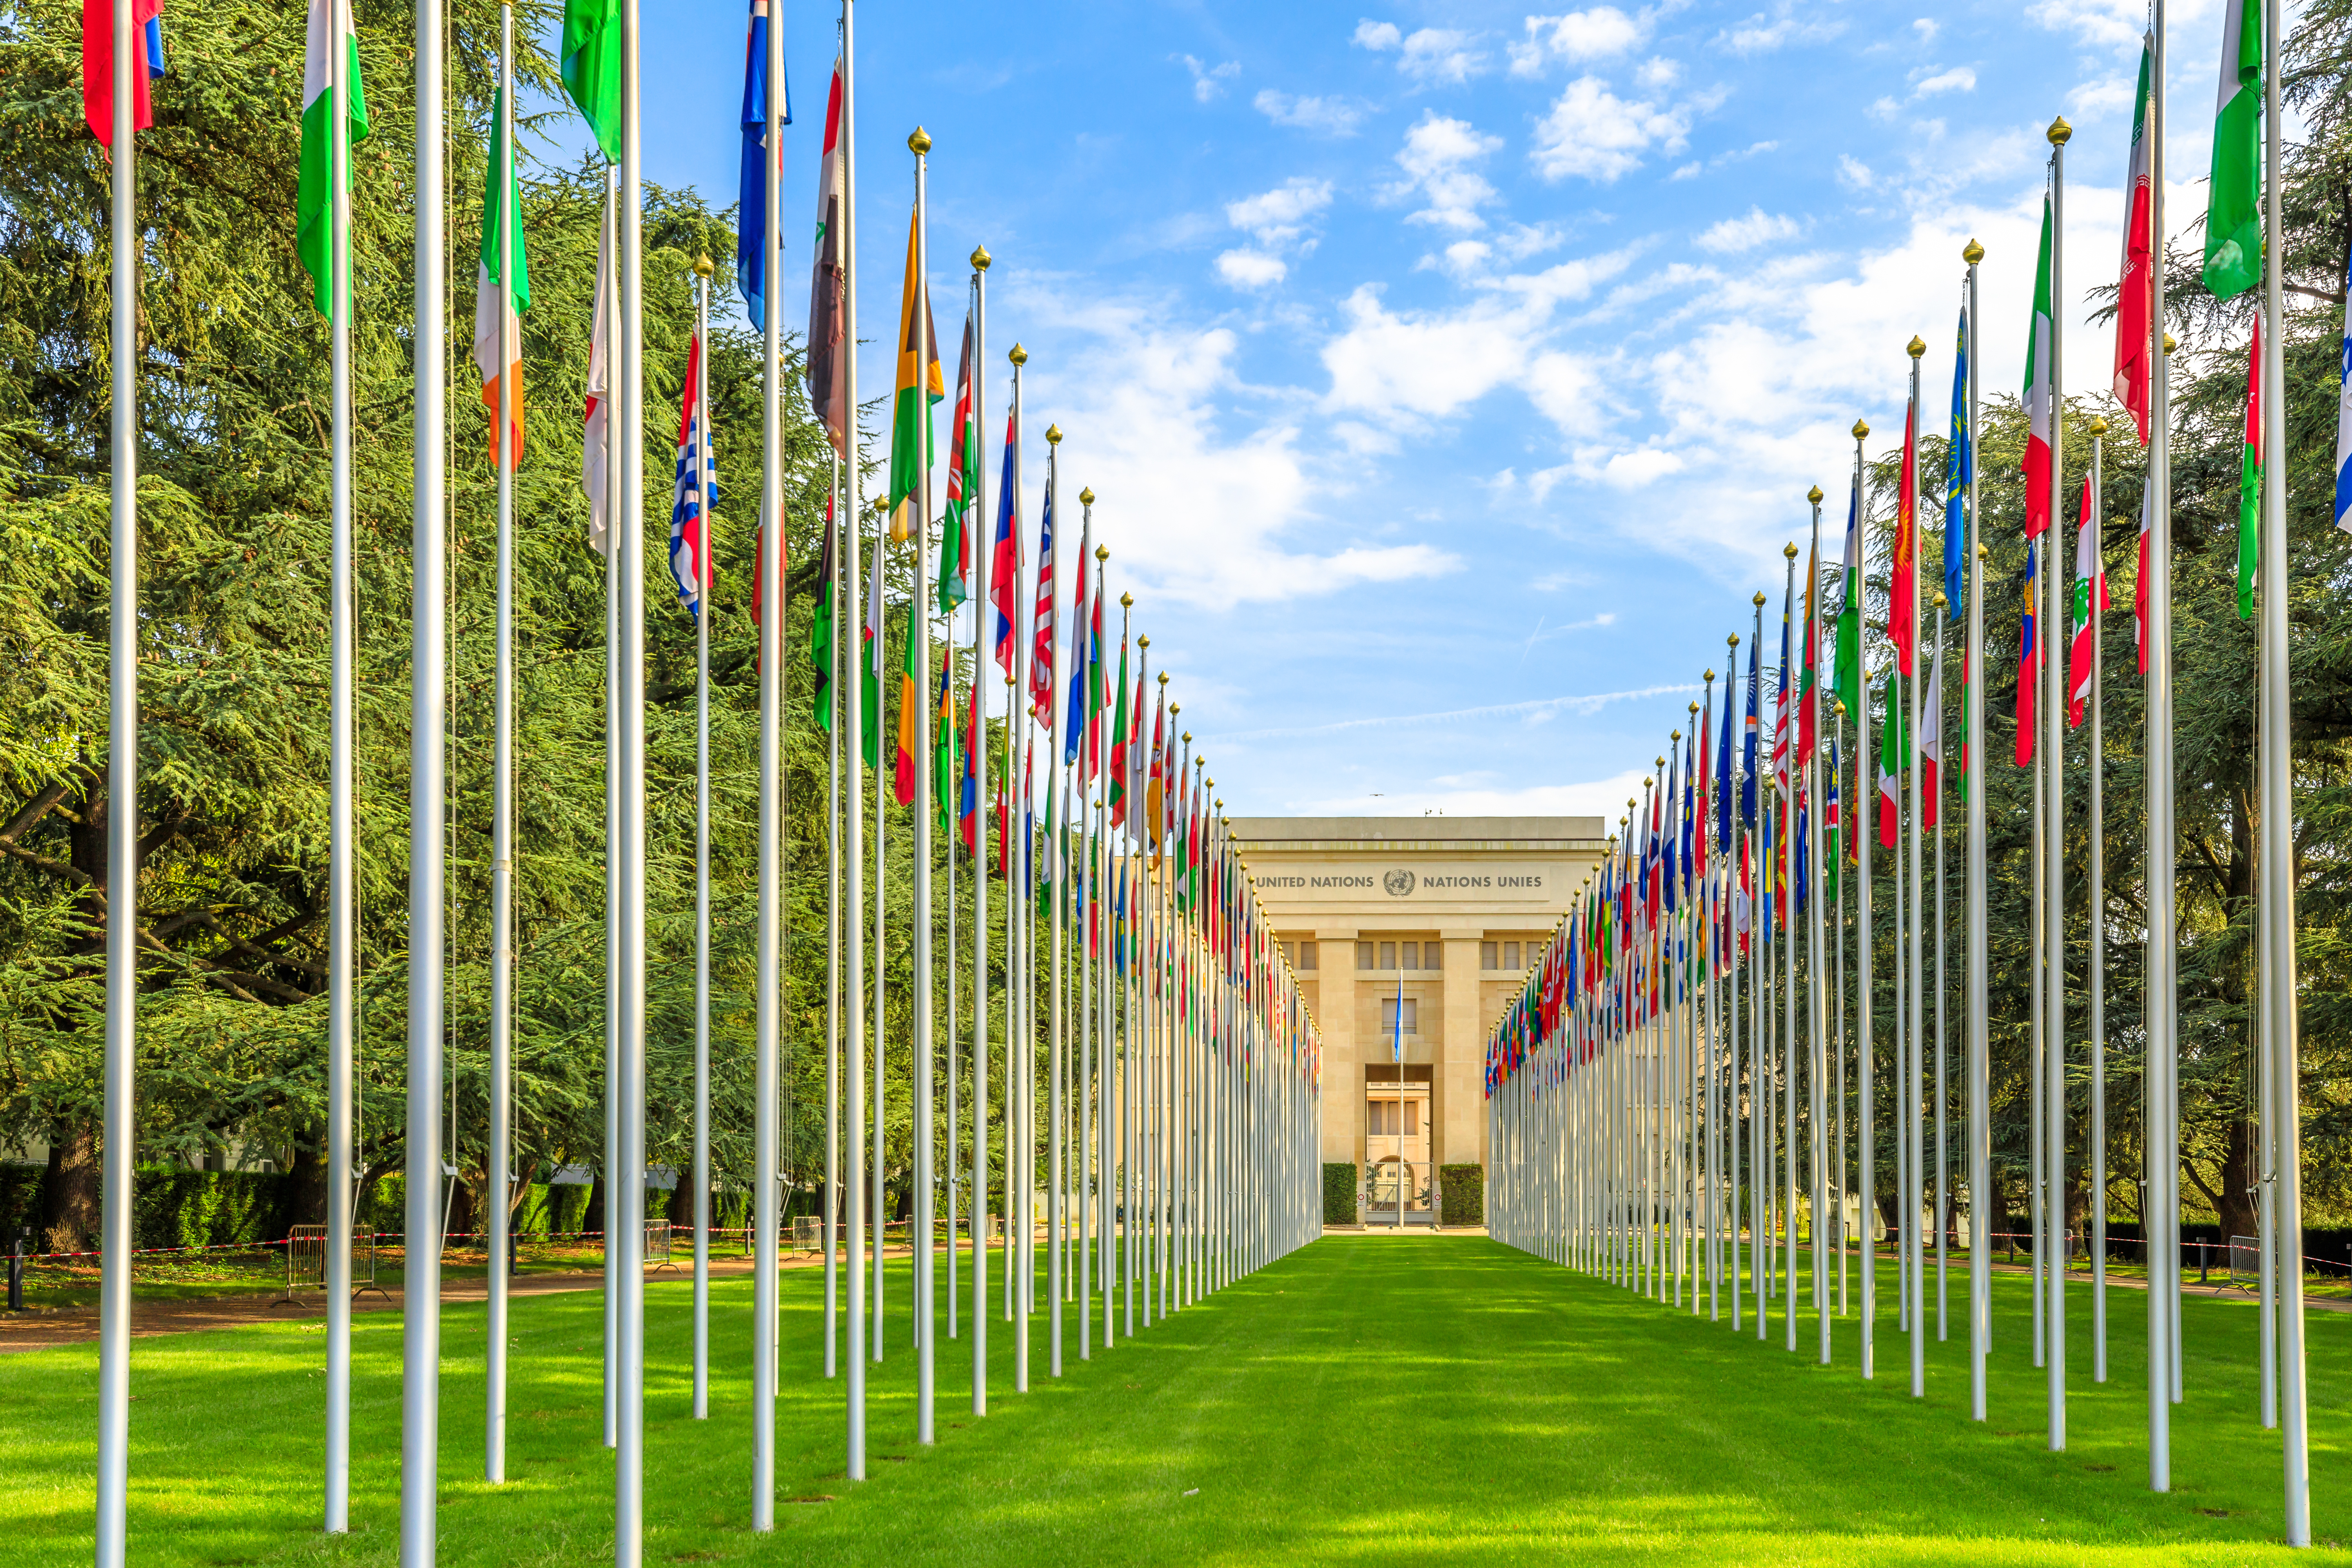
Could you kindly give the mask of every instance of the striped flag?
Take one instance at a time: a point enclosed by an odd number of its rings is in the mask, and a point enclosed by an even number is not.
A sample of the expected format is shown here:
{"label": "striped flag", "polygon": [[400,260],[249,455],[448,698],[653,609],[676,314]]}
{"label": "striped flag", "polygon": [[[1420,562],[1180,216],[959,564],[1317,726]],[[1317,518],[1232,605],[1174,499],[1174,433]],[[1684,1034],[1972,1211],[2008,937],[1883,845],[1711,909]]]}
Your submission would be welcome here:
{"label": "striped flag", "polygon": [[919,268],[923,214],[919,206],[910,215],[897,361],[889,466],[888,504],[891,510],[891,538],[901,542],[911,537],[912,528],[929,521],[914,519],[912,506],[933,454],[929,405],[942,400],[945,394],[927,284]]}
{"label": "striped flag", "polygon": [[1918,748],[1922,806],[1921,827],[1929,829],[1939,826],[1939,799],[1941,774],[1942,711],[1940,685],[1942,660],[1940,651],[1930,662],[1926,688],[1922,695],[1921,732]]}
{"label": "striped flag", "polygon": [[818,194],[818,213],[814,247],[810,320],[804,345],[804,375],[814,414],[826,430],[836,453],[846,456],[850,416],[847,407],[844,357],[845,258],[841,241],[846,211],[845,153],[841,143],[845,61],[837,56],[832,77],[823,137]]}
{"label": "striped flag", "polygon": [[2027,446],[2021,466],[2026,482],[2026,537],[2038,538],[2050,527],[2053,503],[2052,473],[2053,390],[2050,377],[2053,322],[2052,273],[2053,224],[2051,203],[2045,195],[2023,396],[2029,425]]}
{"label": "striped flag", "polygon": [[[781,143],[772,156],[765,156],[770,84],[768,79],[770,0],[750,0],[743,97],[740,112],[740,154],[739,176],[737,282],[753,328],[764,331],[767,287],[764,277],[765,247],[770,220],[767,205],[770,172],[781,168]],[[781,124],[792,124],[787,84],[777,84]]]}
{"label": "striped flag", "polygon": [[1036,572],[1031,660],[1031,700],[1036,710],[1036,720],[1050,731],[1054,714],[1055,578],[1054,515],[1055,489],[1050,468],[1041,519],[1040,545]]}
{"label": "striped flag", "polygon": [[670,568],[681,605],[698,616],[702,587],[710,580],[708,550],[708,511],[716,500],[715,461],[710,451],[706,409],[703,405],[702,340],[698,332],[690,341],[686,386],[683,394],[668,552]]}
{"label": "striped flag", "polygon": [[2079,727],[2083,722],[2094,677],[2098,614],[2110,607],[2103,560],[2098,547],[2089,480],[2086,474],[2082,496],[2074,588],[2074,634],[2070,650],[2069,682],[2069,727]]}
{"label": "striped flag", "polygon": [[2037,615],[2037,576],[2038,542],[2029,541],[2024,580],[2020,661],[2015,704],[2016,733],[2014,762],[2021,768],[2032,766],[2034,752],[2034,690],[2039,662]]}
{"label": "striped flag", "polygon": [[567,94],[589,125],[608,163],[618,163],[621,151],[621,0],[565,0],[560,47],[560,75]]}
{"label": "striped flag", "polygon": [[[86,122],[98,142],[110,149],[113,132],[113,0],[84,0],[82,34],[83,100]],[[163,0],[132,0],[131,19],[145,68],[135,62],[131,72],[133,100],[131,118],[132,132],[151,128],[153,122],[150,83],[165,72],[160,19]]]}
{"label": "striped flag", "polygon": [[[367,137],[369,130],[351,0],[311,0],[309,12],[297,198],[298,258],[312,279],[314,305],[323,317],[331,311],[333,72],[342,72],[347,99],[344,184],[348,191],[352,149]],[[152,58],[160,62],[160,38]]]}
{"label": "striped flag", "polygon": [[2254,584],[2259,552],[2259,520],[2262,475],[2262,407],[2261,403],[2262,322],[2257,311],[2249,351],[2249,373],[2246,395],[2239,501],[2237,565],[2237,600],[2241,618],[2252,618]]}
{"label": "striped flag", "polygon": [[2127,173],[2116,328],[2116,359],[2112,390],[2116,398],[2133,416],[2142,446],[2149,441],[2152,405],[2151,370],[2154,350],[2152,324],[2155,255],[2153,219],[2151,114],[2152,107],[2153,36],[2144,34]]}
{"label": "striped flag", "polygon": [[[530,306],[526,246],[518,181],[500,197],[500,172],[508,161],[505,147],[506,116],[501,90],[494,113],[478,268],[473,356],[482,377],[482,401],[492,424],[488,451],[494,467],[499,463],[501,435],[497,429],[501,385],[506,386],[511,423],[503,438],[509,442],[507,462],[519,468],[523,450],[525,408],[519,319]],[[510,224],[513,278],[501,279],[502,226]]]}
{"label": "striped flag", "polygon": [[2203,271],[2204,281],[2216,300],[2231,300],[2254,287],[2261,279],[2263,243],[2261,145],[2264,56],[2260,0],[2226,0],[2215,120],[2211,145]]}
{"label": "striped flag", "polygon": [[1907,749],[1907,737],[1897,682],[1900,671],[1891,663],[1886,671],[1885,717],[1882,725],[1882,742],[1878,773],[1878,833],[1880,847],[1890,849],[1896,847],[1898,830],[1898,782]]}
{"label": "striped flag", "polygon": [[614,206],[611,189],[601,225],[594,300],[592,316],[591,352],[586,381],[581,482],[589,503],[589,542],[599,554],[609,552],[610,390],[614,353],[614,312],[607,307],[617,302],[614,295]]}
{"label": "striped flag", "polygon": [[938,604],[942,614],[950,614],[969,598],[972,521],[969,515],[982,462],[981,434],[975,416],[975,344],[978,322],[969,310],[961,344],[953,411],[938,580]]}
{"label": "striped flag", "polygon": [[1948,436],[1944,510],[1944,587],[1948,618],[1958,618],[1962,613],[1966,582],[1966,561],[1969,541],[1968,496],[1973,472],[1973,457],[1968,424],[1968,315],[1963,305],[1958,327]]}
{"label": "striped flag", "polygon": [[1890,570],[1886,635],[1895,650],[1897,670],[1906,677],[1912,675],[1915,665],[1917,533],[1916,439],[1916,397],[1906,410],[1901,475],[1899,479],[1896,526]]}

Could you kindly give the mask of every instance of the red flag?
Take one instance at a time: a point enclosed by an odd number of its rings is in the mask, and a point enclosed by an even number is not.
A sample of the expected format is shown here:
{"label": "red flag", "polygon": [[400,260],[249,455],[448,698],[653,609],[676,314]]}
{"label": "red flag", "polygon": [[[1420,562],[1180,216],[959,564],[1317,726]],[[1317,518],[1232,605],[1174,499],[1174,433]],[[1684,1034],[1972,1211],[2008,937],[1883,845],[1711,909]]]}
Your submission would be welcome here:
{"label": "red flag", "polygon": [[1899,671],[1907,678],[1914,670],[1914,632],[1916,581],[1916,405],[1906,412],[1902,468],[1898,489],[1898,507],[1888,602],[1887,636],[1895,649]]}
{"label": "red flag", "polygon": [[[100,143],[111,149],[113,132],[113,0],[84,0],[82,37],[83,94],[86,122]],[[131,16],[135,51],[144,58],[134,61],[131,73],[132,96],[131,118],[133,132],[153,125],[150,81],[164,74],[160,22],[163,0],[131,0]]]}
{"label": "red flag", "polygon": [[2149,441],[2151,408],[2150,373],[2154,347],[2153,315],[2154,252],[2152,210],[2152,38],[2144,38],[2128,169],[2116,327],[2116,357],[2112,390],[2116,398],[2133,415],[2142,446]]}

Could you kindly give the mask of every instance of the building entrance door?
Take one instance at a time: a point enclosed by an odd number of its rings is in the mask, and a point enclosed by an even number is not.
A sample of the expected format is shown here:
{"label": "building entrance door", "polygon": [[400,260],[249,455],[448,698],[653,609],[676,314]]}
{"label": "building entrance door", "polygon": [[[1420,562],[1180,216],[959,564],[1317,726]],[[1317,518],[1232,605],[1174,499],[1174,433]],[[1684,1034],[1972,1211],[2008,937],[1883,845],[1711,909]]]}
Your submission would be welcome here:
{"label": "building entrance door", "polygon": [[1434,1172],[1432,1157],[1429,1084],[1389,1081],[1370,1083],[1366,1091],[1366,1122],[1367,1223],[1373,1225],[1429,1225],[1432,1221]]}

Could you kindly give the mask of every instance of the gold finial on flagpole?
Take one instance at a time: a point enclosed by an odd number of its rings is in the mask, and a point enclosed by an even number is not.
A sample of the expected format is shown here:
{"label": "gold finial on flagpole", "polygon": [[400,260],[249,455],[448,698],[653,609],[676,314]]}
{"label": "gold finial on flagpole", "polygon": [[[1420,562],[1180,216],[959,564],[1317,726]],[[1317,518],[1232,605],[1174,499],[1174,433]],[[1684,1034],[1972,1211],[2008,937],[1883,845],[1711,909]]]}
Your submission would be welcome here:
{"label": "gold finial on flagpole", "polygon": [[1946,595],[1942,591],[1938,590],[1934,596],[1935,605],[1939,609],[1947,607],[1948,602]]}
{"label": "gold finial on flagpole", "polygon": [[927,155],[932,145],[931,140],[924,130],[919,125],[908,138],[908,144],[910,150],[919,156]]}
{"label": "gold finial on flagpole", "polygon": [[1123,593],[1119,602],[1123,609],[1131,607],[1133,602],[1131,595]]}
{"label": "gold finial on flagpole", "polygon": [[1016,342],[1009,352],[1008,356],[1009,361],[1017,367],[1025,364],[1028,356],[1022,345]]}
{"label": "gold finial on flagpole", "polygon": [[2106,433],[2108,426],[2103,415],[2095,416],[2088,427],[2089,434],[2095,437],[2103,437]]}
{"label": "gold finial on flagpole", "polygon": [[1866,437],[1870,432],[1870,428],[1865,421],[1858,418],[1850,433],[1858,441]]}
{"label": "gold finial on flagpole", "polygon": [[1784,545],[1784,556],[1792,561],[1798,554],[1798,548],[1792,541]]}
{"label": "gold finial on flagpole", "polygon": [[1760,609],[1766,604],[1766,595],[1760,591],[1754,595],[1752,603],[1755,606]]}
{"label": "gold finial on flagpole", "polygon": [[1728,647],[1736,650],[1741,638],[1735,633],[1728,636],[1727,641]]}
{"label": "gold finial on flagpole", "polygon": [[2168,331],[2164,336],[2163,342],[2163,347],[2165,353],[2169,354],[2177,348],[2178,342],[2174,336]]}
{"label": "gold finial on flagpole", "polygon": [[1818,505],[1824,499],[1824,492],[1817,484],[1809,489],[1807,497],[1809,502]]}
{"label": "gold finial on flagpole", "polygon": [[[1163,669],[1159,675],[1158,679],[1159,684],[1164,687],[1168,681],[1169,678],[1168,672]],[[1148,646],[1148,638],[1143,639],[1144,646]]]}
{"label": "gold finial on flagpole", "polygon": [[1062,435],[1057,425],[1050,425],[1045,434],[1045,438],[1051,446],[1058,446],[1062,438]]}
{"label": "gold finial on flagpole", "polygon": [[2063,146],[2071,139],[2072,129],[2063,117],[2054,118],[2046,133],[2047,139],[2053,147]]}
{"label": "gold finial on flagpole", "polygon": [[714,275],[714,267],[710,258],[706,255],[698,255],[693,265],[693,270],[697,276],[707,279]]}
{"label": "gold finial on flagpole", "polygon": [[1961,254],[1965,262],[1972,267],[1978,265],[1981,260],[1985,253],[1981,245],[1972,237],[1964,247]]}
{"label": "gold finial on flagpole", "polygon": [[976,246],[970,257],[970,263],[976,271],[984,272],[989,267],[992,258],[983,246]]}
{"label": "gold finial on flagpole", "polygon": [[1705,679],[1710,682],[1717,678],[1717,672],[1710,668],[1705,673]]}
{"label": "gold finial on flagpole", "polygon": [[1906,346],[1906,353],[1916,361],[1923,356],[1927,346],[1923,339],[1915,334]]}

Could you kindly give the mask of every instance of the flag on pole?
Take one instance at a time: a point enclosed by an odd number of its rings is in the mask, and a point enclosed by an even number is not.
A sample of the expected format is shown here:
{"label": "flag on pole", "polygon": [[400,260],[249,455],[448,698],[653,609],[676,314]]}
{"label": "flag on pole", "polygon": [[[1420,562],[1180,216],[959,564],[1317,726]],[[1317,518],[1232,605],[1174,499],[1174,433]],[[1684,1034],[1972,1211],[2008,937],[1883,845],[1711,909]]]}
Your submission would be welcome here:
{"label": "flag on pole", "polygon": [[1964,601],[1969,531],[1967,511],[1969,488],[1972,479],[1973,458],[1968,422],[1968,318],[1965,304],[1960,310],[1956,344],[1956,361],[1951,399],[1944,510],[1944,581],[1948,619],[1959,617]]}
{"label": "flag on pole", "polygon": [[1743,822],[1752,832],[1757,826],[1758,758],[1761,701],[1760,666],[1760,640],[1759,637],[1750,644],[1750,667],[1748,678],[1744,724],[1740,810]]}
{"label": "flag on pole", "polygon": [[2156,247],[2153,235],[2152,142],[2150,136],[2153,81],[2153,35],[2144,33],[2126,181],[2124,226],[2116,321],[2116,359],[2112,390],[2115,397],[2133,416],[2142,446],[2150,438],[2153,297]]}
{"label": "flag on pole", "polygon": [[1104,584],[1099,571],[1097,575],[1087,640],[1087,739],[1085,761],[1086,775],[1090,782],[1103,772],[1102,736],[1102,716],[1106,704],[1104,661]]}
{"label": "flag on pole", "polygon": [[567,94],[592,131],[608,163],[618,163],[621,155],[622,0],[565,0],[560,51],[560,76]]}
{"label": "flag on pole", "polygon": [[952,648],[943,641],[934,741],[932,792],[936,823],[943,837],[949,832],[950,805],[955,799],[956,769],[955,764],[956,735],[952,680]]}
{"label": "flag on pole", "polygon": [[[828,494],[824,514],[819,577],[812,616],[811,657],[814,668],[814,710],[818,728],[830,731],[833,726],[831,690],[836,626],[834,605],[838,567],[834,497]],[[752,616],[756,625],[760,612],[756,598]]]}
{"label": "flag on pole", "polygon": [[1054,718],[1055,574],[1054,512],[1055,487],[1049,476],[1043,506],[1038,562],[1036,570],[1031,660],[1031,699],[1036,710],[1036,720],[1050,731]]}
{"label": "flag on pole", "polygon": [[980,678],[976,672],[972,688],[967,694],[964,739],[962,743],[957,810],[961,837],[968,856],[977,857],[980,853],[978,835],[980,805],[979,758],[982,742],[978,681]]}
{"label": "flag on pole", "polygon": [[1777,794],[1785,799],[1790,789],[1790,767],[1792,735],[1790,692],[1791,606],[1784,596],[1781,644],[1777,666],[1773,730],[1770,752],[1772,775]]}
{"label": "flag on pole", "polygon": [[860,701],[863,759],[866,766],[880,771],[880,691],[885,647],[883,589],[883,533],[877,530],[866,582],[867,595],[861,632],[860,668]]}
{"label": "flag on pole", "polygon": [[1858,714],[1862,710],[1864,685],[1861,637],[1864,594],[1862,576],[1863,554],[1858,487],[1850,496],[1842,566],[1842,595],[1836,632],[1837,639],[1833,677],[1836,696],[1847,712]]}
{"label": "flag on pole", "polygon": [[2022,469],[2026,483],[2025,533],[2029,539],[2039,537],[2050,527],[2053,504],[2052,476],[2053,389],[2050,375],[2053,316],[2052,291],[2053,230],[2052,205],[2045,195],[2023,396],[2029,427]]}
{"label": "flag on pole", "polygon": [[[83,98],[86,122],[99,142],[110,149],[113,132],[113,0],[84,0],[82,34]],[[131,120],[133,132],[151,128],[153,122],[150,83],[165,73],[160,23],[163,0],[132,0],[131,21],[145,69],[135,63],[131,72],[133,100]]]}
{"label": "flag on pole", "polygon": [[[754,329],[764,331],[767,288],[764,274],[765,246],[770,222],[767,200],[770,169],[781,169],[782,145],[765,156],[770,84],[768,79],[770,0],[750,0],[743,98],[741,106],[736,267],[738,287]],[[791,125],[788,83],[777,83],[780,123]]]}
{"label": "flag on pole", "polygon": [[1825,898],[1833,900],[1838,897],[1840,851],[1843,832],[1836,745],[1833,739],[1827,748],[1824,847],[1825,855],[1823,892]]}
{"label": "flag on pole", "polygon": [[1113,830],[1124,826],[1128,806],[1129,760],[1129,701],[1128,685],[1128,644],[1122,637],[1116,681],[1116,699],[1107,778],[1108,822]]}
{"label": "flag on pole", "polygon": [[1894,648],[1898,672],[1908,678],[1915,667],[1916,574],[1917,547],[1916,438],[1917,399],[1914,397],[1906,410],[1901,473],[1899,478],[1896,525],[1890,569],[1886,635]]}
{"label": "flag on pole", "polygon": [[1899,778],[1907,750],[1907,737],[1898,686],[1899,670],[1891,662],[1886,671],[1884,718],[1882,723],[1878,781],[1878,839],[1882,847],[1893,849],[1897,842],[1898,822]]}
{"label": "flag on pole", "polygon": [[[359,54],[350,0],[310,0],[297,205],[298,257],[312,279],[314,305],[323,317],[331,311],[332,103],[332,71],[341,69],[346,85],[347,103],[344,177],[348,190],[352,150],[370,133],[359,66]],[[151,58],[160,62],[160,37]]]}
{"label": "flag on pole", "polygon": [[996,658],[1008,679],[1013,678],[1020,578],[1019,535],[1015,476],[1015,430],[1013,418],[1008,414],[999,494],[999,507],[992,554],[990,600],[996,612],[996,628],[993,640]]}
{"label": "flag on pole", "polygon": [[1921,732],[1919,739],[1920,785],[1922,804],[1921,828],[1934,828],[1939,825],[1940,805],[1942,718],[1940,684],[1942,658],[1940,649],[1929,664],[1927,686],[1922,697]]}
{"label": "flag on pole", "polygon": [[716,474],[702,394],[702,340],[698,331],[690,341],[686,385],[683,395],[668,552],[670,567],[681,605],[698,616],[702,586],[709,582],[708,511],[716,500]]}
{"label": "flag on pole", "polygon": [[832,77],[822,145],[816,228],[814,246],[810,321],[804,346],[804,374],[814,412],[826,430],[836,452],[846,460],[850,413],[846,408],[844,352],[845,259],[842,246],[842,225],[846,216],[845,151],[841,140],[845,60],[837,56]]}
{"label": "flag on pole", "polygon": [[2239,504],[2237,565],[2237,600],[2241,618],[2252,618],[2254,582],[2258,560],[2259,509],[2262,480],[2262,417],[2261,396],[2262,325],[2258,311],[2250,345]]}
{"label": "flag on pole", "polygon": [[1801,636],[1801,675],[1798,697],[1798,746],[1796,761],[1800,767],[1811,760],[1817,743],[1820,700],[1817,664],[1819,578],[1817,549],[1809,553],[1804,595],[1805,606]]}
{"label": "flag on pole", "polygon": [[1145,819],[1155,860],[1163,837],[1166,805],[1162,762],[1165,743],[1165,691],[1156,700],[1150,745],[1147,756],[1148,773],[1144,789]]}
{"label": "flag on pole", "polygon": [[2037,562],[2038,542],[2029,541],[2023,590],[2020,663],[2015,703],[2016,734],[2014,762],[2021,768],[2032,766],[2034,752],[2034,690],[2039,662],[2037,641]]}
{"label": "flag on pole", "polygon": [[2216,301],[2231,300],[2254,287],[2261,279],[2263,240],[2260,199],[2263,77],[2264,65],[2261,0],[2225,0],[2216,113],[2211,146],[2203,279]]}
{"label": "flag on pole", "polygon": [[2086,474],[2082,498],[2074,588],[2074,635],[2070,651],[2069,728],[2080,728],[2093,681],[2098,613],[2110,607],[2103,558],[2098,548],[2089,481]]}
{"label": "flag on pole", "polygon": [[951,437],[938,581],[938,604],[942,614],[950,614],[968,599],[971,545],[970,511],[982,460],[980,432],[975,416],[974,351],[978,325],[973,313],[968,310],[960,353],[956,396],[951,421]]}
{"label": "flag on pole", "polygon": [[2340,344],[2338,431],[2336,438],[2334,515],[2337,528],[2352,532],[2352,267],[2347,268],[2347,311]]}
{"label": "flag on pole", "polygon": [[590,361],[586,380],[581,481],[589,503],[589,542],[599,554],[608,553],[611,510],[608,488],[610,470],[610,390],[614,354],[615,313],[608,306],[618,303],[614,295],[614,204],[609,188],[600,233]]}
{"label": "flag on pole", "polygon": [[1143,736],[1143,714],[1148,689],[1146,668],[1148,662],[1139,643],[1138,664],[1130,721],[1132,727],[1128,755],[1129,837],[1139,848],[1146,842],[1149,814],[1148,782],[1151,770],[1151,754]]}
{"label": "flag on pole", "polygon": [[[500,201],[500,173],[505,162],[505,115],[502,91],[494,110],[478,271],[473,355],[482,376],[482,401],[493,426],[488,449],[494,468],[499,463],[500,435],[496,431],[501,383],[506,385],[512,423],[505,437],[509,442],[509,461],[519,468],[524,442],[524,402],[519,318],[530,305],[525,240],[518,180]],[[512,279],[502,279],[499,271],[502,226],[511,224]]]}
{"label": "flag on pole", "polygon": [[1724,710],[1716,775],[1717,840],[1724,852],[1729,852],[1734,847],[1732,822],[1735,795],[1733,784],[1734,752],[1734,720],[1740,704],[1733,692],[1736,668],[1727,670]]}
{"label": "flag on pole", "polygon": [[1089,658],[1097,651],[1090,644],[1088,625],[1090,582],[1096,574],[1091,547],[1091,525],[1088,520],[1082,532],[1072,610],[1078,626],[1072,642],[1062,762],[1065,766],[1079,763],[1085,746],[1085,730],[1089,717],[1087,707]]}
{"label": "flag on pole", "polygon": [[919,268],[922,215],[919,206],[911,212],[904,277],[890,455],[888,504],[891,510],[891,538],[904,543],[915,527],[927,525],[928,520],[913,518],[911,506],[934,454],[929,406],[944,399],[945,392],[927,284]]}

